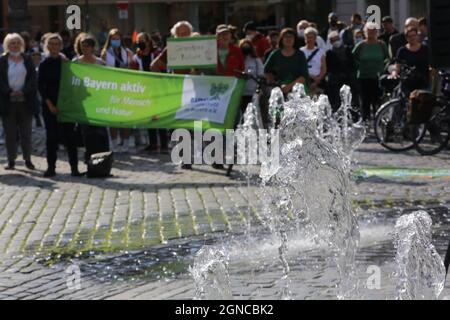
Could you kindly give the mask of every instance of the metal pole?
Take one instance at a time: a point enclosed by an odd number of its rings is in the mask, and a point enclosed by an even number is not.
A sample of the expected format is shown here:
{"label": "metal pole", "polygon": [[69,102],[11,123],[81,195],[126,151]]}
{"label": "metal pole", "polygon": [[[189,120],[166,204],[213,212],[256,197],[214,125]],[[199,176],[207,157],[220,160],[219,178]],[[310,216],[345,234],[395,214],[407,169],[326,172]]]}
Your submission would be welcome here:
{"label": "metal pole", "polygon": [[89,0],[85,0],[85,32],[89,32],[90,28],[90,21],[89,4]]}

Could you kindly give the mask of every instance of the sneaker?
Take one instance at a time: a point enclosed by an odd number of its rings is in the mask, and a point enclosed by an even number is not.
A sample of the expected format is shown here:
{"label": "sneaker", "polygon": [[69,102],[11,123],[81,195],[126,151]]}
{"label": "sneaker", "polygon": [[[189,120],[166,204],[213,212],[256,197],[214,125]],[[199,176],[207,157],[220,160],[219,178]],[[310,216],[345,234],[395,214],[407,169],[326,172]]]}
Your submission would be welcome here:
{"label": "sneaker", "polygon": [[26,160],[25,165],[29,170],[34,170],[36,169],[32,162],[31,161],[27,161]]}
{"label": "sneaker", "polygon": [[45,171],[44,176],[45,177],[52,177],[56,176],[56,173],[55,168],[49,168]]}
{"label": "sneaker", "polygon": [[124,153],[128,153],[130,148],[130,141],[129,139],[125,139],[123,142],[121,152]]}

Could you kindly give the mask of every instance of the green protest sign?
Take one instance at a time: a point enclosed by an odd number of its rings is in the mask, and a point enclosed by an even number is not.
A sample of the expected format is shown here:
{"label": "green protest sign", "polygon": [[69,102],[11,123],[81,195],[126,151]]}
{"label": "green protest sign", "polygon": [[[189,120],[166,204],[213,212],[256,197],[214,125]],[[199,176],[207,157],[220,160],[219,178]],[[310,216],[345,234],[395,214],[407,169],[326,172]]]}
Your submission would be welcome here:
{"label": "green protest sign", "polygon": [[223,131],[234,127],[235,119],[245,82],[232,77],[175,75],[143,72],[106,67],[95,65],[70,62],[63,62],[58,105],[59,111],[58,120],[62,122],[74,122],[78,123],[119,128],[179,128],[194,129],[194,121],[202,121],[203,130],[214,128]]}
{"label": "green protest sign", "polygon": [[168,68],[173,70],[182,69],[189,69],[193,68],[204,69],[216,69],[217,65],[217,59],[218,55],[217,50],[217,41],[215,36],[199,36],[195,37],[171,38],[167,39],[167,54]]}

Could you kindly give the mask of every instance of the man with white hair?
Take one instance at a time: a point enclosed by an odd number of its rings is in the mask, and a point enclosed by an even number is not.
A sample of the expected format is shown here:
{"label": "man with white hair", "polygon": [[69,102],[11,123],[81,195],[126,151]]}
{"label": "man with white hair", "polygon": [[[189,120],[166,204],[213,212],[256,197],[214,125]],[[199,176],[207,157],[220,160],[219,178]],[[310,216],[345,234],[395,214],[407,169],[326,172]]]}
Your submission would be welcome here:
{"label": "man with white hair", "polygon": [[389,45],[390,54],[391,58],[397,57],[397,53],[399,49],[407,44],[406,34],[406,30],[410,27],[417,29],[419,28],[419,21],[417,18],[411,17],[407,19],[406,19],[404,27],[404,32],[394,35],[390,38]]}

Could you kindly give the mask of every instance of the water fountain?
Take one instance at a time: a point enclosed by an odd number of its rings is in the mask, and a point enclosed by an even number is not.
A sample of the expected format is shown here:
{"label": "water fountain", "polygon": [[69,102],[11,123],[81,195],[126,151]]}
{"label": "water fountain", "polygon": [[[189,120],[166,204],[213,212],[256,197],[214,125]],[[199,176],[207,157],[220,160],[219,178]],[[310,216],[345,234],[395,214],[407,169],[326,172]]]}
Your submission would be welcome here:
{"label": "water fountain", "polygon": [[437,252],[431,241],[431,232],[432,220],[426,211],[417,211],[399,218],[395,226],[396,241],[395,242],[397,251],[396,258],[398,280],[398,293],[397,298],[402,300],[433,299],[437,299],[444,288],[445,278],[445,269],[443,261]]}
{"label": "water fountain", "polygon": [[[332,282],[322,286],[337,287],[337,291],[332,291],[338,299],[360,298],[359,290],[363,285],[358,281],[356,256],[360,239],[360,230],[357,217],[352,207],[350,193],[350,183],[352,154],[364,140],[365,127],[352,121],[350,88],[344,86],[341,91],[342,107],[333,115],[326,95],[313,99],[306,95],[303,86],[298,84],[285,102],[281,90],[273,89],[270,99],[271,130],[279,125],[280,156],[277,164],[262,162],[260,172],[263,209],[260,213],[262,225],[247,232],[252,238],[233,240],[226,244],[227,253],[223,253],[223,245],[218,249],[208,248],[209,252],[222,252],[222,261],[212,254],[206,255],[202,252],[196,256],[194,266],[191,270],[196,284],[197,298],[210,299],[218,296],[215,292],[210,296],[204,294],[207,290],[218,292],[218,287],[230,288],[232,274],[225,273],[224,268],[235,263],[241,273],[246,267],[251,275],[263,271],[278,262],[279,277],[277,297],[281,299],[296,298],[292,294],[291,268],[306,255],[316,250],[319,258],[311,269],[332,269],[326,262],[329,256],[336,271],[328,281]],[[409,270],[418,255],[423,259],[436,258],[429,264],[424,264],[432,274],[426,283],[416,280],[414,289],[406,289],[411,298],[438,296],[438,290],[443,285],[440,266],[435,253],[423,253],[430,243],[424,232],[420,239],[409,236],[404,218],[399,220],[397,229],[398,249],[396,261],[401,270],[399,283],[407,283],[411,274]],[[390,232],[394,226],[370,226],[369,219],[364,222],[364,242],[371,242],[370,237],[383,236],[383,241],[392,243]],[[249,106],[242,134],[248,136],[250,131],[255,129],[255,109]],[[220,265],[219,271],[227,277],[211,274],[211,265]],[[279,124],[276,116],[281,109],[283,115]],[[382,236],[371,234],[372,230],[382,231]],[[421,293],[430,287],[433,293]],[[413,253],[409,258],[405,257],[406,252]],[[205,258],[211,255],[212,261]]]}

